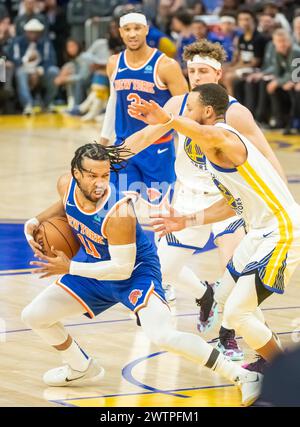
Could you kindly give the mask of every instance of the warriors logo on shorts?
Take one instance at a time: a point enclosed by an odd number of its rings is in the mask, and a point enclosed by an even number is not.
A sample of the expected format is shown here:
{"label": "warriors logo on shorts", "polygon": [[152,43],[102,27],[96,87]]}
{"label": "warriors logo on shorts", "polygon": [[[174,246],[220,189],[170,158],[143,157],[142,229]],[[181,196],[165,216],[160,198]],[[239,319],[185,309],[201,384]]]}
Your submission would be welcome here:
{"label": "warriors logo on shorts", "polygon": [[202,152],[199,145],[198,145],[189,138],[187,137],[184,142],[184,148],[187,155],[196,167],[197,167],[203,170],[206,170],[206,158],[204,154]]}
{"label": "warriors logo on shorts", "polygon": [[138,289],[134,289],[130,294],[128,298],[131,304],[135,306],[137,303],[140,297],[142,296],[143,292],[143,291]]}

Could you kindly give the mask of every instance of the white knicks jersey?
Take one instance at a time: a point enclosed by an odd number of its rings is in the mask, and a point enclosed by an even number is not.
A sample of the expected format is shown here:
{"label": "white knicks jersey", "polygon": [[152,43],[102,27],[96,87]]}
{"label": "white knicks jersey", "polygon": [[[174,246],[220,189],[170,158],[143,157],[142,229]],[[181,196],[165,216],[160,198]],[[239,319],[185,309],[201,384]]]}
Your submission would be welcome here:
{"label": "white knicks jersey", "polygon": [[287,186],[272,165],[254,145],[245,137],[233,128],[225,123],[217,123],[215,126],[224,128],[238,136],[245,146],[247,150],[247,160],[243,165],[230,169],[223,168],[215,164],[207,159],[207,167],[212,177],[214,183],[237,214],[243,217],[249,229],[258,229],[270,227],[278,231],[281,237],[285,240],[291,238],[293,226],[300,224],[300,208],[294,199]]}
{"label": "white knicks jersey", "polygon": [[[207,205],[209,206],[221,199],[220,193],[213,183],[209,172],[206,165],[206,157],[202,152],[199,144],[182,134],[178,133],[178,144],[175,163],[175,170],[178,181],[184,186],[191,190],[195,191],[195,193],[202,194],[209,196]],[[185,108],[188,94],[186,94],[183,100],[179,115],[183,115]],[[229,97],[229,106],[236,101],[235,98]]]}

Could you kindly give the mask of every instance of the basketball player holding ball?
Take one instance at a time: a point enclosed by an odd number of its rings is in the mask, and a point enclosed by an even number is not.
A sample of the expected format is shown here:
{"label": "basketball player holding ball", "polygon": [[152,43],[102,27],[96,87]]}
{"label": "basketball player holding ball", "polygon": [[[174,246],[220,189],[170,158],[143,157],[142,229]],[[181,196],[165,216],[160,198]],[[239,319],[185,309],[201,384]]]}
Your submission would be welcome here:
{"label": "basketball player holding ball", "polygon": [[[59,202],[25,224],[25,233],[39,260],[30,263],[36,266],[33,273],[41,273],[44,278],[53,275],[62,275],[57,280],[38,295],[22,312],[22,318],[26,325],[32,329],[47,343],[59,352],[65,365],[46,372],[43,380],[49,386],[84,386],[100,384],[105,370],[81,348],[68,333],[61,322],[67,317],[85,314],[91,318],[120,302],[136,314],[138,322],[150,340],[157,345],[213,370],[238,386],[242,394],[242,405],[248,405],[258,398],[262,378],[260,374],[248,371],[236,365],[207,343],[198,335],[178,331],[174,329],[171,314],[165,299],[161,281],[160,266],[155,247],[146,236],[136,218],[131,199],[114,191],[110,181],[110,170],[117,168],[124,150],[118,147],[105,147],[98,144],[88,144],[77,149],[71,164],[72,175],[62,176],[58,181]],[[45,221],[54,216],[66,216],[85,253],[85,259],[81,262],[71,260],[64,253],[53,248],[54,257],[45,256],[33,241],[33,229],[41,221]]]}

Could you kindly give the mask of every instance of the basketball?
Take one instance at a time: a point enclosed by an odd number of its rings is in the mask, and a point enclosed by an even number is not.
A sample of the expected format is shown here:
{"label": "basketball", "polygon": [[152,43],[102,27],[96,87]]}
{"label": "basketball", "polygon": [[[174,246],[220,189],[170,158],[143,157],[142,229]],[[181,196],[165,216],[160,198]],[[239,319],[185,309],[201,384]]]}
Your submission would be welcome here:
{"label": "basketball", "polygon": [[43,253],[47,256],[54,257],[54,255],[51,251],[51,247],[53,245],[56,250],[63,251],[69,258],[73,258],[78,251],[80,246],[79,242],[74,235],[71,228],[68,223],[67,219],[64,217],[54,217],[50,219],[41,223],[38,228],[34,236],[35,241],[41,245],[43,249]]}

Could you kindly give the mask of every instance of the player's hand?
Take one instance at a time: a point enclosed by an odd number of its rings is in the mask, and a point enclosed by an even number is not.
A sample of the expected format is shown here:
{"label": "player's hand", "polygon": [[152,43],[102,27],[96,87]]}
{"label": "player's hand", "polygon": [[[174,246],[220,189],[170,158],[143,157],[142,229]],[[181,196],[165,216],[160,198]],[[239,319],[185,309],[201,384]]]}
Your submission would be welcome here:
{"label": "player's hand", "polygon": [[51,249],[52,253],[56,255],[54,258],[46,256],[39,251],[35,251],[35,256],[41,260],[39,261],[30,261],[30,265],[38,266],[38,268],[31,270],[31,273],[36,274],[42,274],[39,278],[44,278],[49,277],[53,275],[58,275],[65,274],[69,273],[71,260],[66,256],[64,252],[56,250],[52,245]]}
{"label": "player's hand", "polygon": [[155,215],[152,215],[149,217],[155,219],[150,223],[156,233],[160,233],[159,236],[160,238],[166,235],[175,231],[179,231],[186,228],[186,217],[178,212],[173,207],[169,206],[168,208],[168,212]]}
{"label": "player's hand", "polygon": [[132,117],[150,125],[160,124],[164,124],[168,122],[172,117],[161,107],[157,103],[153,101],[148,102],[142,99],[141,99],[139,103],[133,103],[129,105],[128,110],[128,114]]}
{"label": "player's hand", "polygon": [[43,249],[39,243],[34,240],[34,235],[37,230],[39,226],[39,222],[36,218],[32,218],[25,222],[24,227],[24,233],[27,241],[30,246],[34,252],[37,250],[42,251]]}

